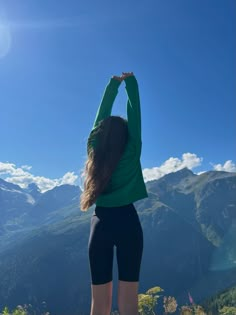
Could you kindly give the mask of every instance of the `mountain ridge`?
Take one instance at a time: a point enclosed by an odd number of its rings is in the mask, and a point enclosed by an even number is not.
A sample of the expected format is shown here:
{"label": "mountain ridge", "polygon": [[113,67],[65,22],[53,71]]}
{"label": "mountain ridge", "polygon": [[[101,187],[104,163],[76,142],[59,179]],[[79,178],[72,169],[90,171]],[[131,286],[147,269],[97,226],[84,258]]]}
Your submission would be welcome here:
{"label": "mountain ridge", "polygon": [[[144,231],[144,248],[140,280],[140,293],[155,285],[159,285],[165,289],[166,294],[175,296],[179,302],[185,302],[187,290],[193,293],[195,300],[200,301],[230,286],[236,285],[236,281],[233,277],[236,271],[236,260],[235,239],[236,233],[234,229],[236,218],[236,173],[213,172],[196,175],[186,169],[172,174],[168,174],[163,178],[146,183],[149,198],[138,201],[134,203]],[[90,221],[94,205],[86,213],[79,210],[79,195],[81,191],[78,186],[71,185],[61,186],[43,193],[34,204],[27,203],[25,198],[21,199],[26,209],[21,205],[18,212],[18,216],[14,217],[16,209],[12,212],[12,205],[16,206],[14,198],[7,203],[3,199],[4,195],[9,198],[9,191],[0,190],[0,309],[5,304],[11,306],[17,303],[46,300],[53,313],[60,315],[87,312],[90,299],[90,291],[88,257],[87,249],[90,227]],[[114,256],[114,281],[117,281],[117,268]],[[60,288],[56,285],[60,280]],[[2,204],[7,206],[4,210]]]}

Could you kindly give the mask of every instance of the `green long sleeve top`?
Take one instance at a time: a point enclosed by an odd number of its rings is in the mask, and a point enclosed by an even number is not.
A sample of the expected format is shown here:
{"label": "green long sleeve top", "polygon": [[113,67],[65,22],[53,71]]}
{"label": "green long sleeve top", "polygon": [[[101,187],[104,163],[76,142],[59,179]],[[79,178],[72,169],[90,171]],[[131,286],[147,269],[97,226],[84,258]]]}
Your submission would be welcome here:
{"label": "green long sleeve top", "polygon": [[[96,200],[95,204],[98,206],[109,207],[113,207],[125,205],[147,197],[148,195],[144,181],[140,160],[142,144],[141,135],[141,117],[139,93],[137,80],[133,75],[125,78],[126,87],[125,88],[128,96],[127,105],[128,130],[129,134],[128,141],[124,152],[115,170],[113,171],[112,176],[104,193],[100,194]],[[121,82],[113,78],[111,78],[105,89],[100,105],[98,109],[92,129],[88,138],[87,147],[88,154],[91,147],[95,148],[96,144],[96,140],[92,133],[100,121],[111,115],[112,106],[118,93],[118,89],[121,83]]]}

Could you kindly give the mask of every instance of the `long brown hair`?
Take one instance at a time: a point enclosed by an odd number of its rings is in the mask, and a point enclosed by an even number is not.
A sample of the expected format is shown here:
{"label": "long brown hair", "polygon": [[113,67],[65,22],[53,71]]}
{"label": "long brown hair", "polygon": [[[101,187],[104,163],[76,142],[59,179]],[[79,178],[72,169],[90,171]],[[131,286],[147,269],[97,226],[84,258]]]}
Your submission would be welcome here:
{"label": "long brown hair", "polygon": [[106,189],[113,172],[115,169],[125,149],[128,139],[128,127],[127,120],[120,116],[110,116],[100,121],[96,128],[93,130],[93,134],[96,138],[96,147],[87,147],[88,151],[88,157],[85,164],[83,175],[85,176],[84,189],[80,197],[80,209],[83,211],[87,211],[90,206],[94,204],[99,195],[103,192],[106,193]]}

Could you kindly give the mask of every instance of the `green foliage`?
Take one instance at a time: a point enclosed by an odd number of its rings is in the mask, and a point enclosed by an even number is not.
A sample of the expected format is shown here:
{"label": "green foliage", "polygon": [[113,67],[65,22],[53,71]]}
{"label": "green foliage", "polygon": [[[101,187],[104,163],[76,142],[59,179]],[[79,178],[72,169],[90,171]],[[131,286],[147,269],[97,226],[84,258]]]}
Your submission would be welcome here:
{"label": "green foliage", "polygon": [[7,306],[5,306],[3,310],[3,315],[9,315],[9,311],[10,312]]}
{"label": "green foliage", "polygon": [[153,287],[147,290],[145,294],[139,294],[138,297],[138,310],[140,315],[144,315],[155,314],[154,311],[154,309],[158,302],[160,295],[156,294],[164,291],[161,287],[157,286],[155,287]]}
{"label": "green foliage", "polygon": [[[0,315],[35,315],[39,313],[34,310],[33,309],[31,304],[24,304],[24,306],[20,305],[16,305],[18,306],[10,312],[9,308],[6,305],[4,308],[2,313],[0,313]],[[48,312],[40,311],[41,315],[50,315],[50,313]],[[44,302],[42,302],[43,307],[45,307],[46,303]]]}
{"label": "green foliage", "polygon": [[236,313],[236,307],[229,307],[225,306],[221,309],[220,310],[220,314],[223,315],[235,315]]}
{"label": "green foliage", "polygon": [[161,292],[165,291],[164,290],[158,286],[151,288],[146,291],[146,294],[150,294],[151,295]]}
{"label": "green foliage", "polygon": [[[154,310],[158,303],[159,298],[163,295],[158,293],[165,291],[161,287],[156,286],[147,290],[144,294],[142,293],[138,294],[138,309],[139,315],[157,315]],[[211,309],[206,312],[202,306],[195,304],[189,305],[184,305],[179,308],[179,315],[208,315],[213,314]],[[3,311],[0,315],[38,315],[39,313],[34,311],[31,304],[28,305],[24,304],[24,306],[18,305],[11,313],[7,306],[4,307]],[[174,297],[168,296],[164,296],[163,301],[164,315],[168,314],[175,313],[178,305],[177,301]],[[229,295],[233,304],[234,302],[236,288],[232,288],[216,297],[222,303],[228,301]],[[214,314],[223,315],[236,315],[236,307],[223,305],[218,312],[218,308],[214,310]],[[50,315],[50,313],[45,311],[41,311],[40,310],[40,315]],[[118,310],[111,312],[111,315],[119,315]],[[46,305],[45,302],[42,302],[44,309]]]}
{"label": "green foliage", "polygon": [[[159,299],[161,295],[157,294],[164,291],[163,289],[157,286],[151,288],[144,293],[146,294],[139,294],[138,297],[138,311],[140,315],[155,315],[154,309],[157,304]],[[178,304],[175,298],[170,296],[164,296],[163,301],[163,307],[166,315],[167,314],[168,314],[176,312]],[[189,307],[183,306],[181,309],[181,314],[186,315],[194,314],[197,315],[206,315],[202,307],[197,305],[193,305],[195,306]]]}
{"label": "green foliage", "polygon": [[[154,310],[156,306],[161,295],[157,294],[164,291],[161,287],[156,286],[156,287],[151,288],[144,293],[146,294],[138,294],[138,309],[139,315],[157,315]],[[192,303],[194,304],[188,305],[184,305],[179,308],[179,315],[208,315],[212,314],[211,311],[207,313],[203,306],[199,305]],[[175,313],[177,309],[178,303],[177,305],[177,301],[174,297],[168,296],[164,296],[163,301],[164,314],[168,314]],[[213,314],[226,315],[236,315],[236,308],[232,307],[228,307],[224,306],[224,308],[220,311],[221,313],[216,312]]]}
{"label": "green foliage", "polygon": [[[203,307],[214,312],[216,312],[220,309],[222,309],[226,306],[229,307],[231,306],[232,307],[236,305],[236,287],[231,287],[233,288],[230,288],[206,300],[202,303]],[[234,315],[236,314],[236,311],[235,313]]]}
{"label": "green foliage", "polygon": [[138,313],[139,311],[140,315],[144,315],[155,314],[154,311],[154,309],[157,304],[157,303],[159,296],[157,295],[139,294],[138,297]]}
{"label": "green foliage", "polygon": [[15,310],[13,310],[12,315],[27,315],[27,311],[24,309],[26,308],[24,308],[20,305],[19,304]]}

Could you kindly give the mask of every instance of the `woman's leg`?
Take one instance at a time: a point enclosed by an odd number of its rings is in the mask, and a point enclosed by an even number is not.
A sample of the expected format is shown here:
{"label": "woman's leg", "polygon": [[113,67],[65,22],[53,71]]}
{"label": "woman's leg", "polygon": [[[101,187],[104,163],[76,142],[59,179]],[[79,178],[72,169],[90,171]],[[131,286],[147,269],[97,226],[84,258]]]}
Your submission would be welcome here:
{"label": "woman's leg", "polygon": [[119,276],[118,291],[118,306],[120,315],[138,315],[138,296],[139,276],[141,264],[143,249],[143,232],[139,217],[137,213],[135,208],[131,208],[131,212],[129,208],[127,214],[122,216],[122,222],[124,223],[119,222],[120,228],[122,225],[122,229],[120,229],[120,235],[117,235],[117,259]]}
{"label": "woman's leg", "polygon": [[132,282],[119,280],[118,287],[118,302],[119,314],[122,315],[138,315],[138,290],[139,282]]}
{"label": "woman's leg", "polygon": [[91,298],[91,310],[90,315],[110,315],[112,306],[112,277],[113,255],[113,244],[104,220],[95,215],[91,216],[91,222],[90,235],[88,245],[89,256],[89,260],[91,276]]}
{"label": "woman's leg", "polygon": [[112,291],[113,285],[112,281],[109,282],[104,284],[96,285],[91,284],[91,297],[92,295],[91,304],[91,308],[90,315],[110,315],[112,306]]}

